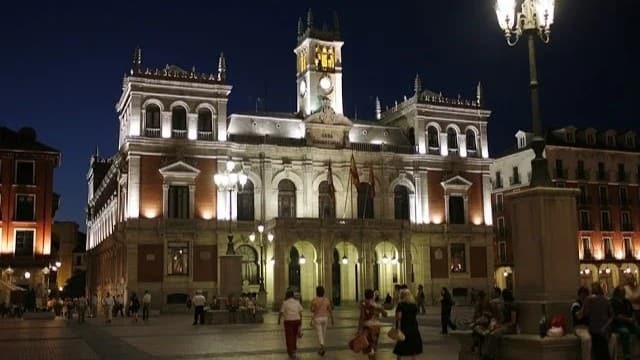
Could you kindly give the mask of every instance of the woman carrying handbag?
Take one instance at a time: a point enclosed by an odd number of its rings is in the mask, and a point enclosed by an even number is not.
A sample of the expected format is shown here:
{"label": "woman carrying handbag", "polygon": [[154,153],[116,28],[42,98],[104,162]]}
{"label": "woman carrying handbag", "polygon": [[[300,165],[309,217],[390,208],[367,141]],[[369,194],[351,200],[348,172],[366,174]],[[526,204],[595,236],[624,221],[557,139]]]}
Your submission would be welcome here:
{"label": "woman carrying handbag", "polygon": [[396,327],[398,331],[396,335],[397,341],[393,351],[394,354],[401,358],[406,356],[416,360],[416,356],[421,354],[423,350],[422,338],[419,331],[417,319],[418,309],[414,298],[408,289],[401,289],[399,296],[399,302],[396,311]]}
{"label": "woman carrying handbag", "polygon": [[349,343],[349,347],[354,351],[367,355],[370,360],[374,360],[376,358],[376,354],[382,322],[381,324],[378,319],[380,315],[387,317],[387,312],[374,301],[374,291],[371,289],[365,289],[365,300],[360,303],[360,314],[358,332],[354,338]]}

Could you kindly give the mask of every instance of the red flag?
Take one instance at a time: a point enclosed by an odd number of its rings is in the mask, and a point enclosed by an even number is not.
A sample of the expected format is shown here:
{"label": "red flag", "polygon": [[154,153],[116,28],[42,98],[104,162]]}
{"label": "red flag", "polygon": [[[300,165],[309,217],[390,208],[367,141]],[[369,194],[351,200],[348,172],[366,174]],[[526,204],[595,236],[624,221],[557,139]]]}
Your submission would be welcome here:
{"label": "red flag", "polygon": [[375,179],[374,172],[372,164],[370,164],[370,189],[369,196],[372,198],[376,197],[375,196]]}
{"label": "red flag", "polygon": [[331,198],[335,198],[335,188],[333,183],[332,174],[331,162],[329,162],[327,180],[328,184]]}
{"label": "red flag", "polygon": [[360,185],[360,182],[357,168],[355,159],[352,153],[350,167],[350,171],[352,182],[356,188]]}

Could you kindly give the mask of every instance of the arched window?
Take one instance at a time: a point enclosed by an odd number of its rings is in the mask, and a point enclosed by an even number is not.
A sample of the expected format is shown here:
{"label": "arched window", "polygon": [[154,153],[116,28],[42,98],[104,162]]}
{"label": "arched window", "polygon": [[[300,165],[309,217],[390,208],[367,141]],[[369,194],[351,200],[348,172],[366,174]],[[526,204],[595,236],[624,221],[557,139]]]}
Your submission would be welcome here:
{"label": "arched window", "polygon": [[258,270],[258,258],[257,253],[255,249],[248,245],[242,245],[237,248],[236,253],[242,256],[242,279],[243,283],[245,280],[250,284],[258,284],[259,275]]}
{"label": "arched window", "polygon": [[198,140],[213,140],[213,119],[212,112],[208,109],[205,108],[198,111]]}
{"label": "arched window", "polygon": [[295,185],[292,181],[287,179],[283,179],[278,185],[278,217],[287,218],[296,218],[296,189]]}
{"label": "arched window", "polygon": [[428,147],[433,148],[439,148],[439,137],[437,128],[433,126],[429,126],[427,130],[428,136]]}
{"label": "arched window", "polygon": [[255,220],[254,209],[254,185],[251,180],[247,180],[247,183],[239,189],[237,196],[237,219],[240,221],[251,221]]}
{"label": "arched window", "polygon": [[319,186],[318,193],[319,214],[319,218],[335,218],[335,195],[329,185],[328,181],[322,181]]}
{"label": "arched window", "polygon": [[300,255],[296,247],[291,247],[290,253],[289,266],[289,288],[294,291],[299,291],[301,286],[301,269],[299,261]]}
{"label": "arched window", "polygon": [[466,132],[466,146],[467,150],[474,151],[476,150],[476,136],[475,132],[471,129],[467,129]]}
{"label": "arched window", "polygon": [[161,122],[160,119],[160,109],[156,104],[151,104],[146,107],[145,112],[145,135],[151,137],[159,137],[160,135]]}
{"label": "arched window", "polygon": [[409,202],[409,191],[407,187],[401,185],[397,185],[394,190],[394,209],[395,219],[400,220],[409,220],[410,217],[409,214],[410,207]]}
{"label": "arched window", "polygon": [[374,218],[373,195],[371,187],[369,183],[365,182],[361,182],[358,188],[357,198],[358,210],[358,218]]}
{"label": "arched window", "polygon": [[186,137],[187,129],[187,121],[186,123],[187,114],[185,108],[177,106],[172,109],[172,137]]}
{"label": "arched window", "polygon": [[457,137],[457,133],[455,129],[451,127],[447,129],[447,143],[448,149],[458,149]]}

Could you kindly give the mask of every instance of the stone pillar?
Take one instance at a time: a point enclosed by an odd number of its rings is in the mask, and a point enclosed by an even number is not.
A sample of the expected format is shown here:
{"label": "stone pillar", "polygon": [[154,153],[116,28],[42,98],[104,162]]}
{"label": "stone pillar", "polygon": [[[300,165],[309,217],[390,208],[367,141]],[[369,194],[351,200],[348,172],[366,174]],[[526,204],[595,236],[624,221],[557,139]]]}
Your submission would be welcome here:
{"label": "stone pillar", "polygon": [[218,271],[219,294],[223,296],[227,296],[231,294],[237,296],[242,293],[242,255],[221,255],[219,258],[219,273]]}
{"label": "stone pillar", "polygon": [[579,268],[578,249],[576,245],[577,222],[576,211],[576,203],[577,189],[537,187],[510,194],[508,194],[512,229],[514,263],[516,267],[514,283],[514,294],[519,307],[519,316],[518,323],[523,334],[538,334],[538,323],[545,307],[548,320],[556,314],[561,314],[570,319],[569,309],[579,285]]}

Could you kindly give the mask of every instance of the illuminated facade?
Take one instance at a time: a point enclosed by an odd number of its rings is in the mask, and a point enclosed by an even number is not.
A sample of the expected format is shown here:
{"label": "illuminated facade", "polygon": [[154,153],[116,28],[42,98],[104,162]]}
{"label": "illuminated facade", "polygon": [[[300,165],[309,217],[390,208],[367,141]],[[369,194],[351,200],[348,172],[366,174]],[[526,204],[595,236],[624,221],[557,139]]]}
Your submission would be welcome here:
{"label": "illuminated facade", "polygon": [[[150,291],[167,309],[197,288],[215,294],[219,277],[217,258],[227,247],[227,226],[230,220],[236,253],[243,255],[244,290],[257,292],[259,280],[264,275],[269,302],[280,300],[289,286],[300,290],[303,300],[309,300],[320,283],[336,301],[348,302],[360,299],[365,287],[391,293],[395,283],[424,284],[429,298],[438,299],[440,286],[448,286],[462,297],[473,288],[487,288],[493,284],[491,189],[486,128],[490,112],[482,107],[479,85],[473,100],[451,99],[424,89],[416,77],[413,95],[383,111],[378,101],[374,121],[355,122],[343,115],[341,45],[339,29],[316,30],[311,13],[298,27],[296,92],[298,97],[296,113],[250,112],[227,114],[227,99],[231,90],[225,79],[226,64],[221,56],[217,74],[203,74],[170,66],[163,70],[142,69],[140,54],[137,50],[131,75],[125,78],[122,97],[117,107],[121,119],[119,151],[109,159],[94,156],[88,176],[89,189],[88,218],[89,277],[91,291]],[[226,168],[228,161],[234,161],[249,179],[245,185],[231,194],[215,187],[213,175]],[[259,223],[275,238],[263,250],[249,239]]]}
{"label": "illuminated facade", "polygon": [[[640,240],[637,235],[640,212],[640,193],[638,188],[640,181],[640,166],[636,133],[632,131],[618,132],[614,130],[599,131],[593,128],[579,129],[569,126],[549,131],[546,136],[547,145],[545,151],[553,184],[562,187],[572,187],[580,189],[577,205],[579,231],[576,238],[581,262],[580,268],[581,282],[586,286],[595,281],[600,281],[610,290],[628,276],[637,277],[640,254]],[[495,258],[496,280],[504,288],[512,279],[511,235],[509,221],[508,198],[505,194],[528,186],[534,152],[530,148],[531,134],[520,130],[516,135],[516,147],[505,155],[497,159],[491,167],[493,188],[494,222],[496,226]]]}
{"label": "illuminated facade", "polygon": [[[51,232],[54,213],[57,209],[58,195],[53,192],[53,181],[54,169],[58,166],[61,156],[59,151],[36,140],[36,132],[30,128],[23,128],[16,132],[5,127],[0,127],[0,292],[4,297],[12,285],[35,290],[39,302],[46,296],[44,267],[48,266],[51,259]],[[0,301],[7,301],[3,296]]]}

